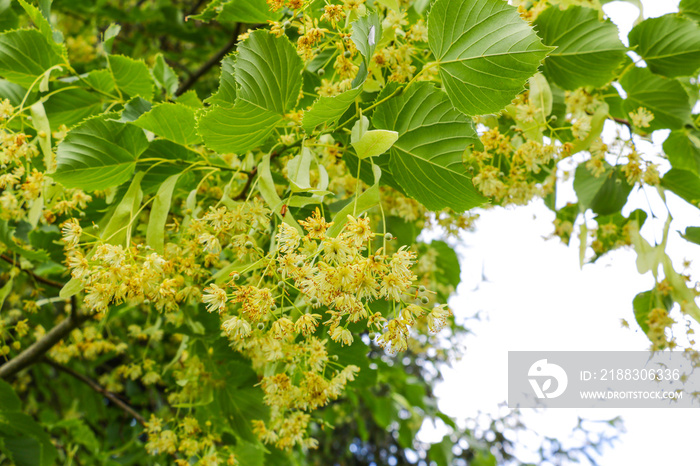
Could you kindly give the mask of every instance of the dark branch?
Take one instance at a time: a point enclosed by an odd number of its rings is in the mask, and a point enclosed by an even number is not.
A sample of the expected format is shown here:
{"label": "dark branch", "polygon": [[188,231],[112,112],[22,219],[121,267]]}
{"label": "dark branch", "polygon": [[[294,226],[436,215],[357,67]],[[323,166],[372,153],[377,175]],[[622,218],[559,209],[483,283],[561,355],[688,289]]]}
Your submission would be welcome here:
{"label": "dark branch", "polygon": [[247,172],[248,178],[245,185],[241,191],[237,196],[232,199],[236,200],[242,200],[246,199],[248,191],[251,185],[253,180],[257,173],[257,167],[254,167],[248,174]]}
{"label": "dark branch", "polygon": [[[245,185],[241,191],[233,200],[242,200],[246,199],[248,192],[257,173],[257,166],[247,173],[248,178]],[[289,145],[282,147],[279,151],[271,153],[270,159],[273,160],[278,157],[287,150],[297,146],[301,144],[302,140],[300,139]]]}
{"label": "dark branch", "polygon": [[631,133],[632,129],[632,126],[628,120],[617,118],[613,118],[613,120],[617,123],[621,124],[627,127],[630,131]]}
{"label": "dark branch", "polygon": [[63,288],[64,284],[43,277],[36,274],[30,270],[26,269],[22,269],[20,264],[19,264],[11,258],[5,255],[0,255],[0,259],[1,258],[10,264],[18,268],[33,277],[36,281],[52,287],[60,289]]}
{"label": "dark branch", "polygon": [[211,57],[198,69],[191,74],[180,86],[176,91],[175,94],[177,96],[181,95],[189,89],[203,76],[213,67],[219,64],[224,57],[231,51],[234,49],[238,41],[240,26],[234,31],[234,35],[216,54]]}
{"label": "dark branch", "polygon": [[6,379],[11,377],[23,369],[32,365],[37,362],[54,346],[90,317],[88,314],[84,314],[77,312],[75,305],[75,300],[73,300],[73,309],[69,317],[64,320],[54,327],[41,338],[28,347],[18,355],[1,366],[0,367],[0,379]]}
{"label": "dark branch", "polygon": [[145,418],[129,405],[107,389],[88,377],[75,371],[68,367],[62,365],[48,358],[45,358],[41,361],[53,367],[57,370],[65,373],[79,380],[87,385],[96,392],[101,394],[135,419],[143,426],[145,426],[146,422]]}

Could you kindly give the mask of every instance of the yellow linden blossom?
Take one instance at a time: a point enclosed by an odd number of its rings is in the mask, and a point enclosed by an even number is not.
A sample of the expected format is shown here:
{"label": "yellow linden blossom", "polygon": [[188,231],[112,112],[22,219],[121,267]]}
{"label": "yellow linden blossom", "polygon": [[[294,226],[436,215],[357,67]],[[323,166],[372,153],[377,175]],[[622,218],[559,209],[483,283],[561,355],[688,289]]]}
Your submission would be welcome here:
{"label": "yellow linden blossom", "polygon": [[654,114],[652,113],[644,107],[640,107],[634,112],[630,112],[629,115],[634,125],[639,128],[649,128],[650,124],[654,119]]}
{"label": "yellow linden blossom", "polygon": [[226,307],[227,300],[227,296],[226,291],[215,284],[213,284],[208,287],[204,289],[204,293],[202,297],[202,301],[207,305],[207,312],[222,312]]}
{"label": "yellow linden blossom", "polygon": [[372,240],[375,236],[371,229],[368,217],[355,219],[352,215],[347,215],[348,221],[345,228],[346,231],[344,235],[353,242],[356,247],[360,247],[368,241]]}
{"label": "yellow linden blossom", "polygon": [[309,237],[315,239],[324,239],[326,230],[333,224],[333,222],[327,223],[325,219],[320,212],[318,206],[312,216],[308,218],[304,221],[297,222],[306,229],[309,233]]}
{"label": "yellow linden blossom", "polygon": [[79,223],[76,219],[70,219],[62,224],[62,230],[63,240],[66,244],[66,248],[72,248],[78,245],[80,238],[82,234],[82,229]]}
{"label": "yellow linden blossom", "polygon": [[13,114],[14,110],[14,109],[9,100],[7,98],[0,101],[0,121],[7,119]]}
{"label": "yellow linden blossom", "polygon": [[266,0],[267,3],[272,11],[277,11],[284,7],[285,5],[285,0]]}
{"label": "yellow linden blossom", "polygon": [[330,22],[335,28],[337,23],[345,17],[343,6],[339,5],[326,5],[324,8],[324,13],[321,17],[321,19]]}

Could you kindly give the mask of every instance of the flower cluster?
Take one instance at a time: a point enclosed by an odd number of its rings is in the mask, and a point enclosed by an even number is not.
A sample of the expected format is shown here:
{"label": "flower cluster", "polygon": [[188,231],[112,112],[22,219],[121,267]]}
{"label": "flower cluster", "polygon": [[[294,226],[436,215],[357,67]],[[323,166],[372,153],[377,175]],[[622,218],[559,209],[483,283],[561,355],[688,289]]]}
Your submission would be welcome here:
{"label": "flower cluster", "polygon": [[[221,314],[223,332],[231,339],[234,347],[250,357],[256,370],[264,373],[271,363],[277,364],[278,373],[262,378],[265,401],[272,408],[270,422],[256,421],[256,430],[261,439],[282,448],[289,448],[297,444],[307,447],[315,447],[315,440],[306,437],[307,426],[310,421],[309,413],[341,395],[347,381],[352,381],[359,369],[353,365],[334,368],[328,353],[328,340],[323,339],[323,333],[340,346],[354,345],[356,332],[377,333],[376,343],[392,352],[407,350],[411,329],[420,318],[431,332],[437,332],[446,325],[451,312],[444,304],[428,309],[412,302],[429,303],[426,287],[416,285],[417,277],[412,271],[417,255],[403,246],[391,254],[384,253],[384,246],[371,250],[378,237],[372,229],[368,217],[348,217],[339,232],[331,230],[332,226],[317,208],[310,217],[300,222],[304,232],[293,224],[281,223],[275,236],[275,251],[255,264],[266,269],[255,284],[244,278],[246,270],[234,271],[226,289],[214,283],[204,289],[202,299],[208,310]],[[389,306],[375,306],[383,301]]]}

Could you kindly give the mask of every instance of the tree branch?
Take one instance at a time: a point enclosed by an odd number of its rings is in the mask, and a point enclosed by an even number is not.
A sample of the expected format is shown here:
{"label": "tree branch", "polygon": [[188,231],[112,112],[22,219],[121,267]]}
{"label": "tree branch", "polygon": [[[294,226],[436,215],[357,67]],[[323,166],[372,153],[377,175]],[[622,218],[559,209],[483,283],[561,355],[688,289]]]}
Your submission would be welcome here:
{"label": "tree branch", "polygon": [[60,364],[48,358],[43,358],[42,362],[43,362],[51,366],[57,370],[65,373],[79,380],[87,385],[96,392],[101,394],[135,419],[143,426],[145,426],[146,422],[145,418],[129,405],[113,393],[109,391],[98,383],[85,375],[81,374],[66,366]]}
{"label": "tree branch", "polygon": [[632,132],[632,126],[628,120],[613,117],[613,119],[616,123],[621,124],[625,126]]}
{"label": "tree branch", "polygon": [[234,49],[238,41],[239,32],[241,27],[239,25],[234,33],[234,35],[216,54],[211,57],[198,69],[189,76],[186,81],[182,83],[175,93],[176,96],[181,95],[189,89],[204,75],[213,67],[221,62],[221,61],[230,51]]}
{"label": "tree branch", "polygon": [[31,276],[37,281],[46,285],[59,289],[63,288],[64,284],[43,277],[36,274],[32,271],[27,269],[23,269],[20,264],[19,264],[11,258],[3,254],[0,257],[0,258],[12,265],[27,273]]}
{"label": "tree branch", "polygon": [[74,301],[72,311],[69,317],[64,320],[54,327],[41,338],[28,347],[18,355],[7,362],[0,366],[0,379],[8,379],[23,369],[32,365],[37,362],[54,346],[64,338],[69,335],[71,331],[78,327],[89,318],[89,314],[82,314],[77,312]]}

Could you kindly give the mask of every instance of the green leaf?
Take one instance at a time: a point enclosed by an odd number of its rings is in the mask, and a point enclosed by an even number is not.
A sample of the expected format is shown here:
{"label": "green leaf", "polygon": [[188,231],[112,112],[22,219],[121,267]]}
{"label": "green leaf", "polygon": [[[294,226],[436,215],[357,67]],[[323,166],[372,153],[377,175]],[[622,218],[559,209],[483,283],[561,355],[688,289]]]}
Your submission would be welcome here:
{"label": "green leaf", "polygon": [[121,30],[121,26],[117,24],[113,23],[109,25],[109,26],[104,33],[103,40],[103,47],[106,53],[111,54],[112,50],[113,43],[116,38]]}
{"label": "green leaf", "polygon": [[267,416],[268,409],[263,402],[263,394],[262,390],[256,387],[244,388],[236,388],[226,384],[224,389],[220,391],[217,397],[221,412],[229,422],[234,431],[243,439],[249,442],[254,442],[258,439],[252,431],[251,421],[257,419],[265,419]]}
{"label": "green leaf", "polygon": [[177,75],[171,67],[166,62],[163,54],[160,53],[156,55],[155,63],[153,67],[153,76],[157,85],[164,89],[166,93],[166,96],[174,96],[178,88],[179,82]]}
{"label": "green leaf", "polygon": [[619,167],[612,167],[605,162],[606,171],[597,178],[587,168],[585,163],[581,163],[577,167],[575,174],[574,187],[580,205],[583,210],[589,208],[595,213],[601,215],[609,215],[620,211],[627,201],[628,196],[633,187],[627,183],[625,177],[620,172]]}
{"label": "green leaf", "polygon": [[493,454],[488,451],[477,451],[474,457],[470,462],[470,466],[497,466],[497,459]]}
{"label": "green leaf", "polygon": [[700,67],[700,25],[691,19],[682,17],[675,14],[669,14],[656,18],[649,18],[634,27],[629,34],[629,43],[644,60],[650,70],[654,73],[663,75],[670,78],[681,76],[695,76],[697,71]]}
{"label": "green leaf", "polygon": [[97,90],[116,97],[114,77],[108,69],[100,69],[89,72],[84,79],[89,85]]}
{"label": "green leaf", "polygon": [[700,227],[687,227],[684,234],[680,235],[686,240],[696,244],[700,245]]}
{"label": "green leaf", "polygon": [[197,131],[202,137],[206,146],[211,149],[220,153],[243,153],[260,145],[268,138],[274,129],[283,119],[280,114],[263,109],[247,101],[240,100],[232,107],[215,107],[200,116],[197,123]]}
{"label": "green leaf", "polygon": [[49,436],[37,422],[29,416],[19,411],[0,411],[0,439],[4,440],[4,450],[8,451],[16,466],[51,466],[55,464],[57,454]]}
{"label": "green leaf", "polygon": [[700,207],[700,177],[696,174],[690,171],[673,168],[665,174],[661,180],[661,186],[669,190],[696,207]]}
{"label": "green leaf", "polygon": [[235,65],[235,78],[240,87],[238,91],[239,98],[263,109],[280,114],[284,114],[293,108],[298,98],[302,82],[301,73],[303,69],[303,62],[297,54],[296,49],[285,36],[279,38],[264,30],[258,30],[251,33],[245,41],[238,46],[238,53]]}
{"label": "green leaf", "polygon": [[455,110],[446,95],[431,84],[421,82],[411,86],[400,95],[389,100],[378,107],[373,116],[374,127],[398,131],[399,138],[392,148],[390,164],[392,175],[408,195],[419,201],[429,209],[436,211],[448,207],[457,212],[461,212],[485,203],[486,199],[478,193],[462,161],[463,152],[471,145],[481,146],[471,119]]}
{"label": "green leaf", "polygon": [[190,107],[181,104],[165,102],[155,105],[149,112],[145,113],[131,123],[137,126],[152,132],[156,135],[182,145],[189,145],[201,142],[201,137],[197,134],[196,129],[195,110]]}
{"label": "green leaf", "polygon": [[377,13],[372,13],[357,20],[352,23],[352,33],[351,38],[358,50],[364,58],[365,65],[368,65],[374,53],[376,46],[379,42],[382,36],[382,26]]}
{"label": "green leaf", "polygon": [[236,83],[234,75],[235,71],[235,63],[234,54],[230,54],[223,59],[221,63],[221,69],[219,83],[219,88],[217,92],[205,100],[207,103],[216,104],[224,106],[231,106],[235,103],[236,95]]}
{"label": "green leaf", "polygon": [[147,101],[140,97],[135,97],[126,103],[119,119],[118,122],[124,123],[128,122],[132,122],[138,119],[142,115],[148,112],[152,109],[151,103]]}
{"label": "green leaf", "polygon": [[678,130],[670,133],[670,134],[663,144],[663,149],[667,156],[673,168],[691,171],[697,175],[700,175],[700,132],[695,130]]}
{"label": "green leaf", "polygon": [[[12,387],[8,383],[1,379],[0,380],[0,411],[21,411],[21,403],[19,398],[14,391]],[[11,283],[11,279],[8,283]]]}
{"label": "green leaf", "polygon": [[697,22],[700,22],[700,0],[681,0],[679,6],[679,13]]}
{"label": "green leaf", "polygon": [[[11,104],[15,107],[18,107],[21,103],[27,91],[19,85],[15,84],[3,79],[0,79],[0,97],[9,99]],[[28,102],[33,102],[34,100],[30,94]]]}
{"label": "green leaf", "polygon": [[0,0],[0,32],[17,28],[19,23],[19,19],[17,15],[12,8],[11,0]]}
{"label": "green leaf", "polygon": [[[7,297],[12,290],[13,284],[13,277],[10,277],[8,281],[0,289],[0,311]],[[0,406],[2,406],[1,401],[2,403],[2,398],[1,387],[0,388]]]}
{"label": "green leaf", "polygon": [[453,105],[465,114],[474,115],[498,112],[511,102],[514,97],[521,92],[527,79],[535,73],[541,62],[552,48],[544,45],[532,29],[519,15],[516,8],[500,0],[477,0],[466,2],[454,0],[435,0],[428,19],[429,45],[440,66],[440,76],[444,87]]}
{"label": "green leaf", "polygon": [[204,104],[199,98],[195,90],[189,90],[177,97],[176,103],[177,103],[196,109],[204,109]]}
{"label": "green leaf", "polygon": [[310,133],[318,126],[324,124],[333,125],[346,111],[355,100],[362,92],[361,86],[349,90],[338,95],[331,97],[321,96],[313,105],[311,109],[304,114],[302,125],[306,133]]}
{"label": "green leaf", "polygon": [[[223,153],[240,153],[259,146],[268,138],[285,113],[294,107],[298,98],[302,82],[301,75],[303,64],[294,47],[285,36],[279,38],[264,30],[259,30],[251,33],[243,43],[239,45],[233,72],[238,87],[237,92],[230,79],[229,65],[225,60],[222,66],[221,88],[215,101],[222,102],[225,106],[213,108],[198,119],[198,130],[208,148]],[[237,98],[232,108],[228,102],[236,93]]]}
{"label": "green leaf", "polygon": [[244,23],[255,24],[266,24],[269,19],[275,21],[281,18],[283,11],[273,12],[268,4],[265,0],[229,0],[223,6],[220,12],[216,18],[219,22]]}
{"label": "green leaf", "polygon": [[237,461],[242,465],[260,465],[264,464],[265,449],[258,444],[243,441],[237,442],[233,450]]}
{"label": "green leaf", "polygon": [[108,61],[109,69],[112,74],[117,88],[123,93],[130,97],[139,96],[150,101],[153,97],[153,82],[148,68],[144,62],[120,55],[108,55]]}
{"label": "green leaf", "polygon": [[557,5],[548,8],[538,16],[534,24],[545,44],[556,47],[545,61],[544,73],[547,78],[566,90],[571,90],[585,86],[603,86],[614,78],[616,70],[625,56],[626,48],[620,41],[617,28],[610,20],[600,21],[598,10],[576,6],[561,10]]}
{"label": "green leaf", "polygon": [[177,174],[169,177],[162,183],[155,197],[150,213],[146,236],[146,244],[155,250],[158,254],[163,254],[164,246],[164,232],[168,214],[170,210],[173,192],[181,174]]}
{"label": "green leaf", "polygon": [[69,432],[73,440],[77,443],[84,446],[89,451],[95,453],[99,451],[100,447],[100,443],[92,430],[83,419],[77,418],[73,418],[69,419],[63,419],[52,426],[54,429],[58,428],[65,429]]}
{"label": "green leaf", "polygon": [[101,112],[102,108],[102,100],[97,94],[88,92],[80,88],[75,88],[60,91],[54,94],[43,104],[52,130],[57,130],[61,125],[65,125],[69,128],[80,122],[86,118]]}
{"label": "green leaf", "polygon": [[428,248],[436,250],[438,259],[436,263],[437,270],[435,272],[437,278],[442,283],[456,288],[461,283],[461,269],[458,256],[453,248],[443,241],[436,241],[431,242],[428,246]]}
{"label": "green leaf", "polygon": [[55,52],[47,40],[38,30],[18,30],[0,34],[0,75],[7,80],[28,89],[39,77],[53,67],[64,63],[60,55]]}
{"label": "green leaf", "polygon": [[453,458],[452,447],[453,443],[449,435],[445,435],[439,443],[432,444],[428,452],[428,456],[430,460],[435,462],[439,466],[448,466],[452,464]]}
{"label": "green leaf", "polygon": [[624,108],[626,112],[635,112],[642,106],[654,114],[654,118],[646,130],[651,131],[662,129],[681,129],[686,123],[690,123],[691,109],[686,93],[679,81],[662,77],[654,74],[646,68],[635,67],[629,71],[620,79],[620,83],[627,94],[627,98],[624,101]]}
{"label": "green leaf", "polygon": [[63,36],[61,32],[53,29],[49,21],[38,8],[30,4],[24,0],[17,0],[37,28],[47,40],[56,53],[64,57],[67,57],[67,52],[64,45],[62,44]]}
{"label": "green leaf", "polygon": [[[201,159],[198,153],[183,146],[164,139],[156,139],[151,142],[147,150],[141,154],[135,170],[147,172],[143,177],[142,188],[145,195],[155,194],[162,183],[165,179],[173,175],[181,173],[185,167],[193,162]],[[152,162],[142,162],[151,158],[166,159],[174,163],[167,163],[155,164]],[[194,177],[194,175],[191,171],[182,176],[187,176]],[[184,163],[176,163],[181,160]]]}
{"label": "green leaf", "polygon": [[69,132],[57,150],[57,170],[53,176],[55,180],[70,188],[80,188],[87,191],[100,190],[123,183],[131,177],[138,157],[148,146],[148,142],[142,130],[136,127],[106,119],[110,116],[104,115],[86,121]]}
{"label": "green leaf", "polygon": [[4,244],[6,248],[14,253],[19,255],[28,260],[37,263],[47,262],[49,260],[49,256],[47,252],[43,250],[36,250],[26,249],[16,242],[13,238],[15,229],[9,226],[6,220],[0,220],[0,243]]}
{"label": "green leaf", "polygon": [[211,0],[206,6],[199,14],[187,16],[185,20],[194,19],[200,21],[207,22],[211,21],[217,16],[221,9],[223,4],[229,0]]}

